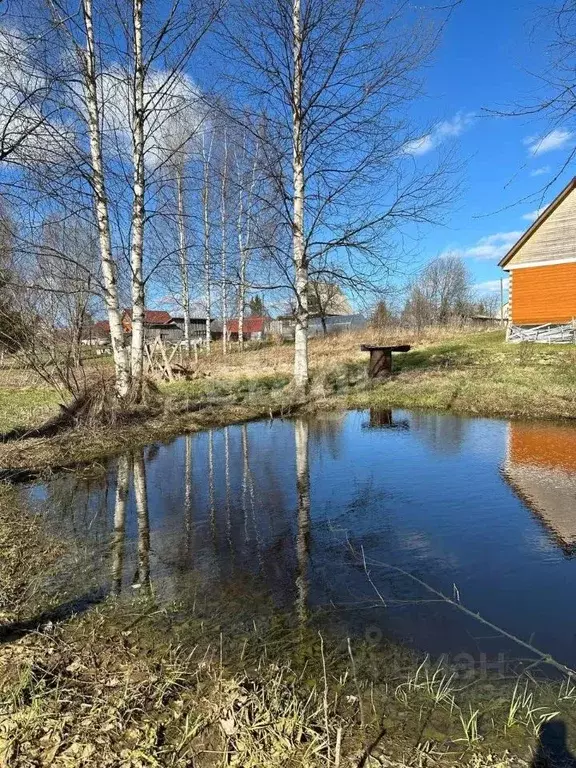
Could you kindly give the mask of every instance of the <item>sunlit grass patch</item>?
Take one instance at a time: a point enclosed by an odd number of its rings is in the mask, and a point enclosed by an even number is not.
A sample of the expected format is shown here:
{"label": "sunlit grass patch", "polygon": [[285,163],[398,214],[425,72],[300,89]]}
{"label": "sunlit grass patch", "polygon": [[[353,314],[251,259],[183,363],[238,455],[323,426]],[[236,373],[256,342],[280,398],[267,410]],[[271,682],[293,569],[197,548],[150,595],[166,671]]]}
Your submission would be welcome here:
{"label": "sunlit grass patch", "polygon": [[58,405],[62,400],[60,394],[49,388],[29,387],[16,389],[12,388],[8,389],[0,387],[0,432],[5,432],[18,426],[35,426],[58,412]]}

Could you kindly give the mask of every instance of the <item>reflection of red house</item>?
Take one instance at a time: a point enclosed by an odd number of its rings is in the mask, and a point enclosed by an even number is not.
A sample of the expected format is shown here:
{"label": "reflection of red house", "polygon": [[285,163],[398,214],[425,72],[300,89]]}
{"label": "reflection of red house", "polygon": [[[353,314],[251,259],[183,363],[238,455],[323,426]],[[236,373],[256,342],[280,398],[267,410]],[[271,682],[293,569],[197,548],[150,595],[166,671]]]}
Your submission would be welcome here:
{"label": "reflection of red house", "polygon": [[[266,317],[251,316],[244,318],[243,324],[243,336],[245,340],[259,340],[264,337],[268,320]],[[230,319],[226,324],[228,335],[231,340],[238,340],[239,324],[239,319]]]}
{"label": "reflection of red house", "polygon": [[576,427],[561,424],[521,423],[512,422],[509,426],[508,452],[503,474],[514,490],[541,518],[554,532],[563,545],[571,551],[576,547]]}

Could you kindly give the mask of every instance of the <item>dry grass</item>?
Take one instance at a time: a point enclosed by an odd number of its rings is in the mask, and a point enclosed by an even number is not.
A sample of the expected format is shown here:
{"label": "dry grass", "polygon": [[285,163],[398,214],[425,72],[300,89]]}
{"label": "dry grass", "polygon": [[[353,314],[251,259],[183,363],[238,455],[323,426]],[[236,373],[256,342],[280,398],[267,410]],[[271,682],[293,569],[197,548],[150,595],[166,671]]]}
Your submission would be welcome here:
{"label": "dry grass", "polygon": [[[576,347],[568,345],[505,344],[503,331],[471,332],[465,329],[443,328],[426,329],[421,334],[394,328],[377,332],[365,329],[353,333],[311,340],[310,351],[312,382],[310,397],[316,402],[341,396],[339,402],[349,407],[423,407],[486,415],[555,418],[576,418]],[[166,387],[167,392],[183,395],[187,392],[222,388],[227,391],[263,382],[283,384],[291,377],[293,347],[289,343],[224,356],[217,350],[208,358],[201,358],[199,369],[207,376],[199,382],[177,384]],[[360,344],[366,342],[388,344],[409,343],[413,347],[409,353],[394,356],[395,375],[389,381],[374,384],[365,381],[367,354],[360,351]]]}
{"label": "dry grass", "polygon": [[[333,371],[340,366],[355,364],[364,365],[367,360],[367,353],[361,351],[360,346],[364,343],[400,344],[406,343],[424,347],[451,339],[470,336],[470,332],[460,328],[432,328],[424,329],[419,333],[415,331],[393,327],[389,329],[376,330],[368,328],[336,336],[316,337],[310,340],[309,347],[311,375],[315,378]],[[208,357],[201,356],[198,367],[201,372],[207,374],[214,380],[243,379],[266,377],[288,377],[292,376],[294,347],[291,343],[267,345],[240,353],[236,352],[223,356],[220,345],[214,344],[212,354]]]}
{"label": "dry grass", "polygon": [[[272,641],[267,647],[264,636],[246,629],[219,635],[215,623],[199,617],[177,625],[172,613],[143,600],[126,605],[110,603],[85,616],[0,649],[0,762],[12,768],[93,766],[97,768],[158,766],[307,768],[379,766],[424,768],[458,766],[506,768],[527,766],[535,740],[533,730],[520,721],[506,728],[509,683],[499,689],[491,682],[469,688],[469,681],[449,682],[450,691],[438,699],[436,688],[419,684],[423,674],[438,675],[437,668],[407,667],[394,671],[394,659],[354,644],[355,666],[351,665],[335,644],[305,629],[300,634],[300,654],[283,640],[282,660]],[[559,685],[529,685],[534,696],[547,702]],[[400,702],[393,692],[397,682],[406,693]]]}
{"label": "dry grass", "polygon": [[[132,446],[184,432],[240,420],[294,412],[295,408],[348,407],[422,407],[485,415],[554,418],[576,418],[576,348],[572,346],[516,345],[505,344],[502,331],[475,332],[434,328],[417,335],[401,329],[377,332],[371,330],[311,340],[310,351],[312,381],[307,401],[290,387],[293,350],[292,344],[266,345],[262,348],[222,355],[217,344],[209,357],[201,357],[194,380],[161,385],[165,400],[157,408],[140,410],[134,419],[124,419],[116,429],[76,429],[47,440],[28,440],[0,446],[0,465],[7,468],[42,467],[91,461]],[[11,387],[0,388],[0,428],[37,425],[56,410],[57,394],[45,388],[19,390],[12,380]],[[412,351],[395,356],[395,376],[382,384],[366,380],[367,354],[360,351],[360,344],[364,342],[411,343]],[[99,360],[94,376],[103,377],[103,363]]]}
{"label": "dry grass", "polygon": [[0,561],[3,565],[0,569],[0,630],[5,622],[12,622],[20,618],[21,614],[34,609],[42,598],[39,595],[42,583],[46,580],[62,551],[62,545],[45,534],[40,519],[27,513],[18,502],[17,495],[11,487],[0,483]]}

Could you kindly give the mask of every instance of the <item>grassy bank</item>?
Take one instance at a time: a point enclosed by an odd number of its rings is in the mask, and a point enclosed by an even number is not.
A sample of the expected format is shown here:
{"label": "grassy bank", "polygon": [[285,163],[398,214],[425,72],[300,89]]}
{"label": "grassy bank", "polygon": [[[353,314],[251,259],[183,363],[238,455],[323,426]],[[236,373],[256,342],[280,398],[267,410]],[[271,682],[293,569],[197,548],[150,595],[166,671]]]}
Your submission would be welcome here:
{"label": "grassy bank", "polygon": [[349,397],[348,404],[357,407],[393,406],[434,408],[472,414],[532,418],[576,418],[576,348],[569,346],[557,346],[526,344],[505,344],[501,332],[492,332],[465,336],[415,349],[397,361],[398,376],[368,392]]}
{"label": "grassy bank", "polygon": [[[134,414],[115,428],[72,430],[53,438],[19,440],[0,446],[0,467],[18,469],[68,465],[80,462],[93,461],[131,447],[185,432],[254,418],[293,413],[296,409],[330,407],[424,407],[479,415],[551,419],[576,417],[576,349],[571,346],[506,345],[502,331],[473,333],[436,328],[418,335],[399,329],[377,333],[371,331],[311,340],[310,351],[312,383],[305,401],[289,385],[294,347],[286,343],[224,356],[216,349],[210,357],[200,357],[194,380],[162,385],[163,405]],[[30,375],[13,371],[0,374],[0,430],[35,426],[58,411],[58,395],[30,379]],[[414,348],[408,353],[395,356],[395,375],[381,384],[366,380],[367,354],[359,350],[362,341],[389,343],[409,342]]]}
{"label": "grassy bank", "polygon": [[541,724],[554,714],[572,728],[575,724],[576,692],[572,683],[537,681],[537,669],[519,679],[453,669],[421,659],[394,643],[351,640],[317,628],[315,615],[304,618],[290,611],[261,610],[250,619],[234,593],[223,591],[217,601],[198,590],[175,605],[160,605],[155,601],[153,584],[131,599],[107,597],[90,609],[79,601],[76,616],[62,607],[74,602],[73,569],[81,567],[81,559],[67,542],[56,542],[20,504],[14,489],[3,487],[0,494],[0,536],[4,564],[0,586],[0,764],[16,768],[59,766],[133,767],[160,766],[305,768],[383,766],[506,768],[531,766]]}
{"label": "grassy bank", "polygon": [[[503,331],[466,332],[447,329],[428,329],[420,334],[400,329],[383,332],[365,331],[324,339],[313,339],[310,346],[313,398],[343,396],[350,407],[392,406],[432,408],[474,414],[534,418],[576,418],[576,347],[569,345],[505,344]],[[201,360],[200,370],[211,374],[211,378],[224,382],[263,376],[290,377],[293,349],[289,344],[223,357],[217,354],[213,360]],[[360,351],[360,343],[365,342],[391,344],[409,343],[413,347],[409,353],[394,355],[395,375],[387,382],[367,387],[354,387],[347,393],[348,381],[358,383],[365,374],[368,354]]]}

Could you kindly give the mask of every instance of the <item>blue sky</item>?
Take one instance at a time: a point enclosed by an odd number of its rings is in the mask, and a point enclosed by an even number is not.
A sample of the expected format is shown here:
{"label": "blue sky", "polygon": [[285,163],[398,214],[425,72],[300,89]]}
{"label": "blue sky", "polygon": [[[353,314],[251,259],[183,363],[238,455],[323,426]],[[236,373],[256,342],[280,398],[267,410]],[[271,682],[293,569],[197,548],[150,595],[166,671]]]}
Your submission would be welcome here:
{"label": "blue sky", "polygon": [[445,221],[445,225],[428,232],[421,246],[425,259],[453,250],[465,258],[476,284],[497,287],[490,284],[505,275],[497,266],[498,260],[517,237],[533,221],[531,214],[553,198],[573,174],[569,169],[552,183],[576,140],[566,127],[549,125],[542,117],[493,117],[485,111],[512,107],[516,103],[526,103],[537,96],[537,82],[529,72],[541,72],[545,65],[544,39],[540,4],[531,0],[463,0],[450,21],[431,67],[425,73],[427,97],[418,107],[419,117],[436,122],[431,134],[425,135],[415,152],[428,156],[446,142],[456,142],[458,154],[464,159],[462,191]]}

